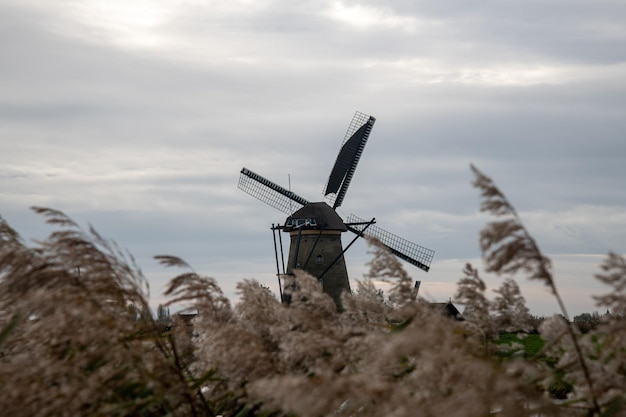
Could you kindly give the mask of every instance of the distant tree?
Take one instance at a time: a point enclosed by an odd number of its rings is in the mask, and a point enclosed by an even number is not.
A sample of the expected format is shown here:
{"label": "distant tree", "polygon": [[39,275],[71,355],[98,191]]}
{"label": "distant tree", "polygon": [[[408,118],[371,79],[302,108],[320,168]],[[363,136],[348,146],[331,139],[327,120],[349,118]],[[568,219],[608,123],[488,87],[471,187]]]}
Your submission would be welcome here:
{"label": "distant tree", "polygon": [[543,316],[533,315],[531,314],[529,318],[529,324],[530,332],[534,333],[538,333],[541,325],[546,319],[547,318]]}
{"label": "distant tree", "polygon": [[595,330],[599,324],[601,320],[600,314],[596,311],[592,313],[583,313],[577,316],[574,316],[573,321],[575,325],[581,333],[585,334],[592,330]]}
{"label": "distant tree", "polygon": [[157,320],[160,322],[167,322],[171,321],[171,319],[169,307],[166,307],[161,304],[159,304],[157,308]]}

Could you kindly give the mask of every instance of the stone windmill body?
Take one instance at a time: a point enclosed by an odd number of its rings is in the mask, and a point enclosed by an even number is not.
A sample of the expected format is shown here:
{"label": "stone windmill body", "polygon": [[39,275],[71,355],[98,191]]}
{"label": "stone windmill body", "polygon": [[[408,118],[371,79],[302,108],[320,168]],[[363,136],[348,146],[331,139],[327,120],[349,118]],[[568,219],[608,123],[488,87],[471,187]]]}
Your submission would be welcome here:
{"label": "stone windmill body", "polygon": [[[284,225],[273,226],[277,269],[279,277],[283,275],[292,275],[294,270],[301,269],[318,278],[324,289],[339,306],[342,291],[350,291],[350,287],[344,254],[359,237],[368,236],[376,238],[395,255],[427,272],[435,252],[374,226],[375,220],[366,221],[352,214],[344,221],[335,211],[341,205],[375,121],[374,117],[357,112],[351,122],[326,185],[323,202],[310,202],[289,190],[245,168],[240,171],[239,188],[245,192],[288,215]],[[276,231],[290,233],[290,244],[286,271],[283,263],[282,274],[279,265],[279,252],[276,245]],[[353,232],[356,236],[344,249],[342,242],[342,234],[348,231]],[[279,246],[282,260],[282,236],[278,233]]]}

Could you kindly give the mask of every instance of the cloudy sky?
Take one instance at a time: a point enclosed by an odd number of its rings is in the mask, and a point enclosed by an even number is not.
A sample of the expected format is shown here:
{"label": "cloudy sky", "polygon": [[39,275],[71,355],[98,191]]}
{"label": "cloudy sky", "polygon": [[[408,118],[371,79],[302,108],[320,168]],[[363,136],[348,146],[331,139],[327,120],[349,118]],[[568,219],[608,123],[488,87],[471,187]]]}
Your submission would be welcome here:
{"label": "cloudy sky", "polygon": [[[626,253],[626,9],[623,0],[462,1],[200,0],[0,0],[0,214],[27,239],[44,237],[51,229],[28,208],[37,205],[60,209],[85,226],[89,224],[133,253],[150,281],[153,303],[160,303],[163,285],[177,271],[163,270],[151,256],[166,253],[183,257],[200,273],[215,277],[227,294],[235,299],[235,283],[253,277],[278,291],[270,224],[284,222],[283,214],[236,189],[240,169],[245,166],[313,201],[321,199],[322,189],[354,111],[375,115],[377,121],[340,213],[377,218],[377,225],[437,252],[429,274],[406,264],[411,276],[422,281],[421,294],[436,302],[451,298],[465,262],[480,264],[477,234],[488,218],[478,212],[478,192],[471,187],[470,163],[474,163],[503,189],[546,254],[554,260],[556,279],[572,315],[596,309],[589,295],[606,292],[592,278],[607,251]],[[533,314],[553,314],[558,307],[545,289],[519,278],[522,289]],[[369,256],[364,243],[357,244],[347,257],[351,279],[361,279]],[[500,284],[499,277],[482,275],[493,288]]]}

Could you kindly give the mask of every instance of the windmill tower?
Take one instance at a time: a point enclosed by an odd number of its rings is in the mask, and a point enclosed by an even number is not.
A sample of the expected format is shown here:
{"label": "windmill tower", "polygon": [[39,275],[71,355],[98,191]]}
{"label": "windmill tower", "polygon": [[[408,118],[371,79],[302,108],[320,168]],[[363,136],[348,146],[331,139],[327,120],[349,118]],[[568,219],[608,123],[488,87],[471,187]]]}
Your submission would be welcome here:
{"label": "windmill tower", "polygon": [[[290,246],[288,258],[286,274],[292,274],[294,270],[301,269],[318,278],[324,289],[339,305],[342,292],[350,289],[344,254],[358,237],[369,236],[376,238],[395,255],[427,272],[435,252],[417,245],[373,225],[376,220],[366,221],[354,215],[349,215],[345,223],[335,210],[341,206],[354,173],[375,121],[374,117],[357,112],[351,122],[334,165],[327,181],[322,202],[311,202],[259,175],[245,168],[241,170],[238,188],[288,215],[284,225],[273,228],[290,234]],[[342,234],[348,230],[357,235],[344,250],[342,243]]]}

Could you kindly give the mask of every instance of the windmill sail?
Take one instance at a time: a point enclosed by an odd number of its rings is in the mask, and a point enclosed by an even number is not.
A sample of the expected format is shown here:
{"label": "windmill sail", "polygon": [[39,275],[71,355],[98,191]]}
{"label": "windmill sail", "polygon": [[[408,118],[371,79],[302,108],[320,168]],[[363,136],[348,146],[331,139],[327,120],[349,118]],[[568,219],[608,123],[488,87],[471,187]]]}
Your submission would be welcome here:
{"label": "windmill sail", "polygon": [[238,188],[265,203],[289,215],[298,210],[309,203],[307,200],[261,176],[251,171],[244,167],[241,171],[239,181]]}
{"label": "windmill sail", "polygon": [[[384,230],[374,225],[370,225],[363,233],[364,235],[376,238],[394,254],[404,260],[427,272],[429,271],[432,260],[434,256],[434,251],[418,245]],[[348,229],[357,234],[361,233],[368,222],[352,214],[347,218],[347,222]]]}
{"label": "windmill sail", "polygon": [[332,195],[328,198],[330,204],[335,209],[341,205],[366,143],[376,118],[357,112],[356,112],[349,127],[337,158],[328,180],[324,194],[325,196]]}

